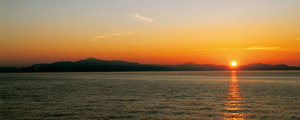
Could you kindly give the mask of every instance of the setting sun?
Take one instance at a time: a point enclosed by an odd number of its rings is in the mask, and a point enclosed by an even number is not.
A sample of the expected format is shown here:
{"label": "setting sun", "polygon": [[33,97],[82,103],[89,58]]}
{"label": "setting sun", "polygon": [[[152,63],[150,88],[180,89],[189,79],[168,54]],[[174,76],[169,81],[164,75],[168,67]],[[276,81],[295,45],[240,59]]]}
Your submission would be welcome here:
{"label": "setting sun", "polygon": [[234,61],[232,61],[231,64],[231,66],[236,66],[238,64]]}

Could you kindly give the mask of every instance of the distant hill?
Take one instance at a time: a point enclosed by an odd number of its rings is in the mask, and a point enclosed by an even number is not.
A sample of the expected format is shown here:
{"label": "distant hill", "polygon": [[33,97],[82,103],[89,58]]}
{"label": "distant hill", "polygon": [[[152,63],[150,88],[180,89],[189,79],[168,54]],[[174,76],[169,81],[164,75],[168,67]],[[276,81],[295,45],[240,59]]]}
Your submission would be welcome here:
{"label": "distant hill", "polygon": [[239,67],[239,70],[300,70],[300,67],[289,66],[284,64],[275,65],[271,65],[267,64],[255,63],[257,64],[250,64],[242,66]]}
{"label": "distant hill", "polygon": [[155,65],[151,65],[141,64],[134,62],[130,62],[114,60],[110,61],[102,60],[94,58],[88,58],[88,59],[76,61],[76,62],[65,61],[52,63],[53,64],[37,64],[27,67],[20,68],[8,67],[0,67],[0,72],[87,72],[116,71],[163,71],[172,70],[172,69],[160,66]]}
{"label": "distant hill", "polygon": [[204,65],[196,64],[192,62],[187,63],[178,65],[162,65],[162,66],[173,69],[173,70],[182,71],[216,71],[227,70],[228,68],[228,66],[222,65],[205,64]]}
{"label": "distant hill", "polygon": [[[98,72],[121,71],[220,71],[231,70],[228,66],[222,65],[205,64],[203,65],[192,63],[193,62],[183,64],[175,65],[160,65],[142,64],[135,62],[130,62],[118,60],[106,61],[108,60],[102,60],[94,58],[87,58],[87,59],[74,62],[66,61],[56,62],[49,64],[37,64],[27,67],[18,68],[14,67],[0,67],[0,72],[36,72]],[[257,64],[252,64],[241,66],[236,70],[300,70],[300,67],[298,67],[288,66],[284,64],[276,65],[270,65],[266,64],[256,63]]]}

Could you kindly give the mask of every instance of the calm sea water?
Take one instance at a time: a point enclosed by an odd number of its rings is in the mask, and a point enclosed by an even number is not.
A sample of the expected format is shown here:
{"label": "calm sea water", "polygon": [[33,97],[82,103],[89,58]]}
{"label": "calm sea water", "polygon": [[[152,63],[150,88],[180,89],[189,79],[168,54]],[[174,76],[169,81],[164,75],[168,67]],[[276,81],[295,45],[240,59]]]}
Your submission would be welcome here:
{"label": "calm sea water", "polygon": [[300,71],[283,71],[231,72],[226,72],[111,72],[79,73],[20,73],[0,74],[0,120],[9,119],[300,119]]}

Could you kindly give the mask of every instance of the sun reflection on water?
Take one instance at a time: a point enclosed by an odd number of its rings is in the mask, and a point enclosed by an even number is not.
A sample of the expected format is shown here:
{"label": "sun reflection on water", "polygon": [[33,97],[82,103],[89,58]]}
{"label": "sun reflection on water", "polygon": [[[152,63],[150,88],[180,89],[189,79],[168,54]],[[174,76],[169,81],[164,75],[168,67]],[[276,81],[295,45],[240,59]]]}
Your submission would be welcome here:
{"label": "sun reflection on water", "polygon": [[227,100],[223,101],[225,102],[225,106],[226,112],[222,114],[224,115],[223,119],[226,120],[244,120],[246,119],[246,115],[241,111],[245,110],[241,107],[244,106],[244,102],[239,91],[239,85],[236,74],[236,71],[232,71],[231,73],[231,77],[229,89],[227,94]]}

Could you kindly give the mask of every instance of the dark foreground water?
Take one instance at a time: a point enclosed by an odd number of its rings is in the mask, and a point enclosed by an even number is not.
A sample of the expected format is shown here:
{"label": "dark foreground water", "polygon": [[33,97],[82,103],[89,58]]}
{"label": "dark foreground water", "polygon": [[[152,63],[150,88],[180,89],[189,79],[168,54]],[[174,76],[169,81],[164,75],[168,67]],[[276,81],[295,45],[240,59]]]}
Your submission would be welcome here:
{"label": "dark foreground water", "polygon": [[0,74],[0,120],[11,119],[238,119],[300,119],[300,71],[273,71],[262,72],[257,72],[120,72],[102,73],[98,72],[92,73],[20,73]]}

